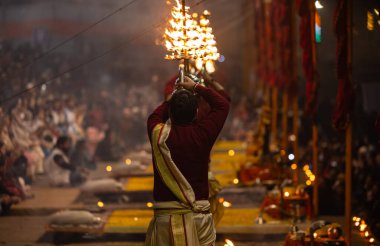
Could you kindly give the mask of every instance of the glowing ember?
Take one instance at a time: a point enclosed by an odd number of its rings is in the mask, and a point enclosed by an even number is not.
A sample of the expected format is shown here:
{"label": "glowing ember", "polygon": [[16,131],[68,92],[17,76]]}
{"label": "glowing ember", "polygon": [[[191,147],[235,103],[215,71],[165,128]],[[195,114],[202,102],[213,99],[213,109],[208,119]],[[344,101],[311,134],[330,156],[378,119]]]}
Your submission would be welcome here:
{"label": "glowing ember", "polygon": [[232,157],[233,156],[235,155],[235,151],[233,150],[229,150],[228,153],[228,155]]}
{"label": "glowing ember", "polygon": [[367,227],[367,223],[366,225],[365,221],[362,221],[359,227],[359,230],[362,232],[364,232]]}
{"label": "glowing ember", "polygon": [[305,173],[309,178],[312,174],[313,173],[309,170],[308,169]]}
{"label": "glowing ember", "polygon": [[215,62],[211,60],[207,60],[209,61],[206,61],[205,67],[207,72],[210,74],[214,73],[216,69],[214,63]]}
{"label": "glowing ember", "polygon": [[310,181],[314,182],[315,180],[315,175],[311,175],[310,177]]}
{"label": "glowing ember", "polygon": [[231,240],[227,239],[225,239],[225,243],[224,246],[234,246],[233,242]]}
{"label": "glowing ember", "polygon": [[132,161],[131,159],[126,159],[125,162],[126,165],[131,165]]}
{"label": "glowing ember", "polygon": [[223,204],[224,207],[228,207],[227,208],[232,206],[232,204],[230,202],[224,201]]}

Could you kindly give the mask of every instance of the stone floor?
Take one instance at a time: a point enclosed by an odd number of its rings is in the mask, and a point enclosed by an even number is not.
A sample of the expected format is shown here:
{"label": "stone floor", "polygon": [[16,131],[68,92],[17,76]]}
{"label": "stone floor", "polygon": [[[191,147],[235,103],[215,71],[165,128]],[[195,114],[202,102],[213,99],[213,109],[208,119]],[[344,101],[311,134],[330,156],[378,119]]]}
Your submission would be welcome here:
{"label": "stone floor", "polygon": [[[54,212],[66,209],[79,209],[90,210],[96,208],[97,198],[83,199],[78,188],[51,188],[47,183],[45,176],[38,176],[33,186],[34,198],[24,201],[18,205],[13,207],[9,215],[0,217],[0,245],[14,246],[49,245],[79,245],[88,246],[109,245],[142,246],[145,236],[146,226],[151,216],[145,202],[151,201],[151,192],[147,187],[152,187],[152,180],[146,177],[129,179],[125,186],[129,202],[106,203],[105,210],[98,215],[108,221],[110,228],[105,227],[103,235],[82,235],[66,233],[62,235],[44,231],[49,217]],[[255,225],[254,221],[265,190],[261,187],[253,188],[240,188],[235,186],[224,190],[223,197],[234,205],[225,212],[225,216],[217,228],[217,246],[224,246],[226,238],[232,240],[235,246],[282,246],[285,235],[289,228],[289,223],[285,222],[267,224],[263,226]],[[130,224],[127,223],[131,213],[144,214],[139,221],[139,228],[134,225],[135,233],[128,233]],[[224,168],[223,172],[218,172],[224,180],[224,185],[232,184],[231,173],[235,173],[233,166],[229,165],[228,171]],[[105,163],[99,164],[99,168],[91,174],[91,179],[106,177]],[[360,241],[358,235],[354,234],[352,246],[368,245],[364,242]],[[342,224],[343,218],[338,217],[334,218],[325,218],[331,221],[335,221]],[[117,222],[112,229],[111,219],[113,215]],[[307,223],[299,226],[306,227]],[[118,211],[114,215],[111,211]]]}

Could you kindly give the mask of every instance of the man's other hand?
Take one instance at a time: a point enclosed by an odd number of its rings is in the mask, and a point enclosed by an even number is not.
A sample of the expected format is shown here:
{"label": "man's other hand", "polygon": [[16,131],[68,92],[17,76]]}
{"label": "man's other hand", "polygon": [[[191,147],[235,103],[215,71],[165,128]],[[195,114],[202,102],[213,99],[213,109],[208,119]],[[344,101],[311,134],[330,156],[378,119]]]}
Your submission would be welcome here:
{"label": "man's other hand", "polygon": [[186,76],[184,76],[184,81],[182,84],[181,82],[177,84],[185,89],[190,90],[188,91],[193,91],[194,87],[196,84],[192,79]]}

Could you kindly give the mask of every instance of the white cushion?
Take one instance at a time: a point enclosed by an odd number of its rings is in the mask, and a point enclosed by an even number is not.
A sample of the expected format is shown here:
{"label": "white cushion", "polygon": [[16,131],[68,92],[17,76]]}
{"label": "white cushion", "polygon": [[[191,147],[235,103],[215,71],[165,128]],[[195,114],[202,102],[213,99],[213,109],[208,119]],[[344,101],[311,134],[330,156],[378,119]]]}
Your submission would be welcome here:
{"label": "white cushion", "polygon": [[93,180],[89,181],[82,185],[81,190],[84,193],[96,194],[105,193],[109,193],[118,192],[123,190],[123,184],[113,179],[101,179],[99,180]]}
{"label": "white cushion", "polygon": [[66,211],[61,211],[54,214],[49,217],[49,226],[52,227],[79,227],[77,226],[84,227],[98,227],[103,224],[103,220],[99,217],[94,216],[94,215],[87,211],[78,211],[64,210]]}

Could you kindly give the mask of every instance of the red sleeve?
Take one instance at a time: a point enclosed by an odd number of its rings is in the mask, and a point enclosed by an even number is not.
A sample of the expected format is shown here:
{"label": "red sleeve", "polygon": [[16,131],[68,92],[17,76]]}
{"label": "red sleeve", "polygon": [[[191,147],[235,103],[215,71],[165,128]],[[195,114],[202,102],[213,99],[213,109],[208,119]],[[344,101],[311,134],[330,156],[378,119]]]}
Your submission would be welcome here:
{"label": "red sleeve", "polygon": [[218,90],[217,92],[222,96],[229,102],[231,102],[231,98],[230,97],[225,91],[226,90]]}
{"label": "red sleeve", "polygon": [[229,101],[224,97],[214,90],[201,86],[196,86],[196,92],[200,94],[210,106],[211,110],[206,116],[197,123],[199,129],[203,139],[207,141],[212,145],[215,141],[223,127],[229,111]]}
{"label": "red sleeve", "polygon": [[168,106],[169,106],[168,102],[164,102],[154,110],[152,114],[148,117],[147,124],[147,128],[149,137],[151,140],[151,134],[153,130],[156,125],[161,123],[165,123],[169,117],[168,110]]}

